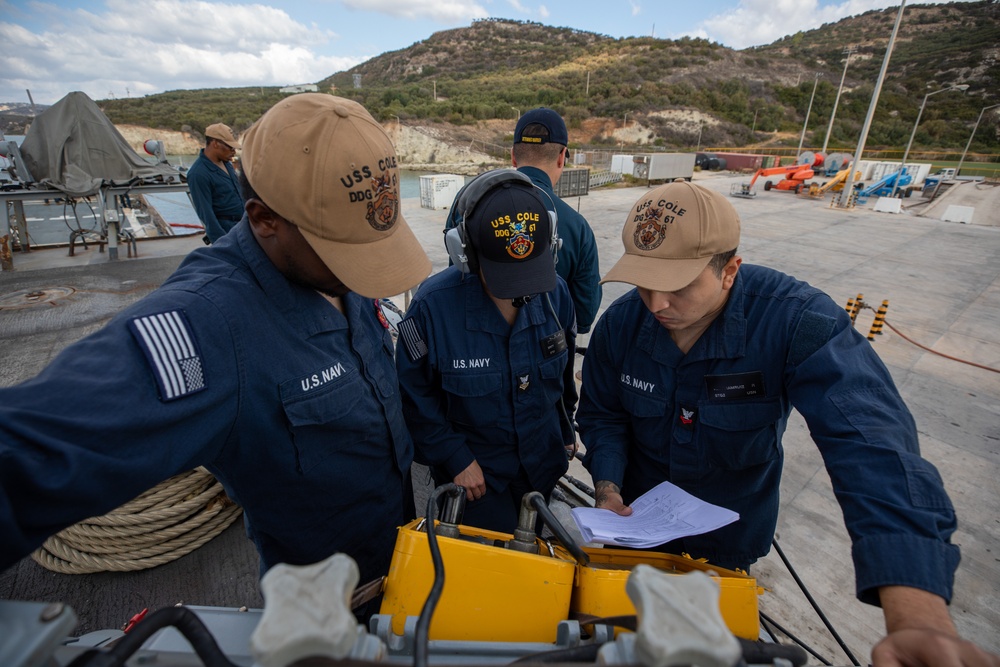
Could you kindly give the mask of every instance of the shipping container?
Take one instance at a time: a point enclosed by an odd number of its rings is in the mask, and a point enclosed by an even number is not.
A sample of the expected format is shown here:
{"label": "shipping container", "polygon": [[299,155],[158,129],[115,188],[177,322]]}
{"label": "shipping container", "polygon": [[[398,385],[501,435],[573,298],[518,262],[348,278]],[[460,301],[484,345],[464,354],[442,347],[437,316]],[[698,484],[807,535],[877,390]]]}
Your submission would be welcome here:
{"label": "shipping container", "polygon": [[450,174],[437,174],[420,176],[420,196],[421,208],[434,209],[445,209],[451,206],[459,190],[463,187],[465,180],[463,176]]}
{"label": "shipping container", "polygon": [[756,154],[728,153],[715,153],[715,157],[726,160],[726,169],[733,171],[756,171],[762,168],[765,156]]}
{"label": "shipping container", "polygon": [[672,180],[681,178],[691,180],[695,164],[696,157],[695,153],[659,153],[653,154],[635,155],[633,159],[633,177],[649,181]]}
{"label": "shipping container", "polygon": [[590,168],[574,168],[572,169],[564,169],[562,174],[559,180],[553,188],[554,193],[560,197],[567,197],[587,195],[589,191]]}

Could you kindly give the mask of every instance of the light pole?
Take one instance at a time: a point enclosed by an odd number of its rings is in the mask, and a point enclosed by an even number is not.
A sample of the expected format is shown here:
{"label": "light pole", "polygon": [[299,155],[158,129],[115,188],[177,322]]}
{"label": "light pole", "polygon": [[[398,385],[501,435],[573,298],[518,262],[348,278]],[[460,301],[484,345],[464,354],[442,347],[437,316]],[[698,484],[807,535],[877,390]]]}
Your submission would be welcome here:
{"label": "light pole", "polygon": [[989,106],[983,108],[980,113],[960,160],[956,168],[955,175],[956,179],[959,176],[961,168],[977,129],[985,111],[991,109],[1000,107],[1000,103],[995,105]]}
{"label": "light pole", "polygon": [[[894,44],[903,16],[906,0],[902,0],[893,27],[873,93],[856,149],[850,162],[847,167],[849,174],[854,174],[855,167],[861,160],[881,89],[890,60]],[[854,200],[851,196],[853,188],[843,187],[836,201],[836,208],[845,208],[853,206]]]}
{"label": "light pole", "polygon": [[510,109],[515,111],[516,113],[516,119],[519,119],[521,114],[519,109],[511,106]]}
{"label": "light pole", "polygon": [[847,68],[849,63],[850,57],[857,48],[854,46],[846,46],[842,52],[846,55],[844,68],[842,76],[831,115],[821,153],[822,152],[825,156],[834,121],[846,75]]}
{"label": "light pole", "polygon": [[699,129],[698,140],[697,144],[696,151],[700,151],[700,145],[704,123],[702,120],[699,125]]}
{"label": "light pole", "polygon": [[955,90],[965,91],[970,87],[966,84],[953,85],[934,91],[925,95],[921,105],[910,137],[902,159],[900,169],[897,173],[890,196],[895,197],[903,170],[918,127],[924,109],[928,98],[933,95],[944,92]]}
{"label": "light pole", "polygon": [[628,112],[625,112],[623,116],[623,130],[627,125],[627,118]]}
{"label": "light pole", "polygon": [[797,153],[801,154],[801,152],[808,123],[818,83],[819,74],[817,73],[814,79],[814,86],[807,111],[806,117],[801,135]]}
{"label": "light pole", "polygon": [[751,132],[753,136],[754,132],[755,134],[755,130],[759,108],[755,110],[753,123]]}

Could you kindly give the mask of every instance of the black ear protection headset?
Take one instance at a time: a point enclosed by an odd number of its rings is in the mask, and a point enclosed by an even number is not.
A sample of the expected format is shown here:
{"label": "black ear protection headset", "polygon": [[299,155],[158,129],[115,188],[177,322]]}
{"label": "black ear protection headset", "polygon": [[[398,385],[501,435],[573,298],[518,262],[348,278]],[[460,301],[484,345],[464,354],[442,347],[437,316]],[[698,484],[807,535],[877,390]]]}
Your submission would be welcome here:
{"label": "black ear protection headset", "polygon": [[[529,186],[548,197],[546,192],[534,185],[528,176],[514,169],[499,169],[484,173],[471,181],[462,188],[457,195],[444,230],[445,244],[451,263],[463,273],[478,273],[479,267],[475,251],[469,241],[466,225],[466,219],[472,212],[482,197],[494,187],[504,182],[519,183]],[[557,216],[554,210],[554,202],[549,198],[553,210],[548,210],[551,223],[551,236],[550,243],[554,258],[561,244],[557,230]],[[458,218],[457,224],[455,220],[456,214]]]}

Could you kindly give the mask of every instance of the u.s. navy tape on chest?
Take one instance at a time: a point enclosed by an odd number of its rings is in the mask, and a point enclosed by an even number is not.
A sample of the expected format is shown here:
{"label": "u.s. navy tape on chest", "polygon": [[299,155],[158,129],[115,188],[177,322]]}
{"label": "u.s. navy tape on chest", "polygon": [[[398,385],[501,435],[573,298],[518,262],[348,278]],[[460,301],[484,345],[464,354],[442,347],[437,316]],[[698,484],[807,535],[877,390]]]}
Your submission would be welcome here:
{"label": "u.s. navy tape on chest", "polygon": [[146,358],[158,388],[160,400],[164,402],[175,400],[207,388],[201,354],[193,333],[183,311],[174,310],[134,318],[127,323],[129,329]]}

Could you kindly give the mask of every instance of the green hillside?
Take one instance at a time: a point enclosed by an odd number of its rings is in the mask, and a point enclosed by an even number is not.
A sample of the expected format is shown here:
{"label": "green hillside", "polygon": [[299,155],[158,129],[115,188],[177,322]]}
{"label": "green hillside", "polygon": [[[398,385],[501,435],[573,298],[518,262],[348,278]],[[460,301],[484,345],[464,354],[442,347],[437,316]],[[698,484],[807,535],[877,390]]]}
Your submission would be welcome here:
{"label": "green hillside", "polygon": [[[844,47],[855,46],[830,139],[830,150],[854,150],[898,9],[872,11],[781,39],[770,45],[738,51],[701,39],[617,38],[529,22],[493,19],[474,22],[471,26],[439,32],[407,48],[385,54],[319,82],[320,89],[360,101],[380,120],[398,119],[461,125],[494,118],[512,119],[517,112],[541,105],[557,109],[574,129],[595,118],[631,119],[655,131],[654,145],[691,148],[693,136],[665,119],[665,111],[690,109],[706,113],[719,122],[705,125],[701,145],[750,145],[783,136],[784,145],[797,145],[817,74],[818,78],[805,145],[822,145],[842,72]],[[923,150],[962,151],[982,107],[1000,103],[1000,2],[992,1],[907,6],[867,145],[899,150],[906,143],[925,93],[962,82],[971,86],[966,94],[951,92],[929,98],[913,148]],[[276,87],[177,91],[140,98],[100,101],[102,108],[114,122],[199,131],[220,120],[241,131],[282,96]],[[991,116],[979,128],[971,151],[1000,153],[996,116]],[[596,134],[581,143],[595,146],[612,140]]]}

